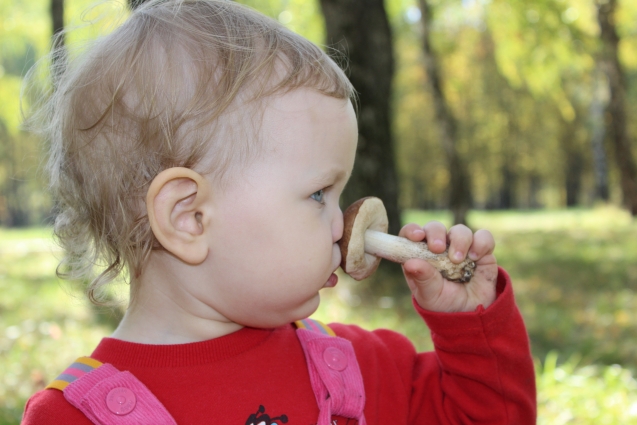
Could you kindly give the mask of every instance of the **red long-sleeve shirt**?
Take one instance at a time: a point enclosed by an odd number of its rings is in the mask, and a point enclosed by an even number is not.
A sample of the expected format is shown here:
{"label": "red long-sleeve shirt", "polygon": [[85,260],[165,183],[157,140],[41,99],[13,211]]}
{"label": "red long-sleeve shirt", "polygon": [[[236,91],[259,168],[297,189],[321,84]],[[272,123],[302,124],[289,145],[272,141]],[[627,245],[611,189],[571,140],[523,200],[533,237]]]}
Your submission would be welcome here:
{"label": "red long-sleeve shirt", "polygon": [[[435,313],[416,308],[431,330],[436,351],[419,354],[404,336],[389,330],[366,331],[356,326],[331,324],[337,335],[352,341],[361,370],[366,393],[365,417],[369,425],[430,424],[535,424],[536,410],[535,381],[527,334],[520,314],[515,304],[508,275],[500,269],[498,280],[498,299],[488,308],[469,313]],[[318,409],[309,380],[305,358],[293,325],[273,329],[246,328],[226,336],[207,341],[176,345],[149,345],[132,343],[110,338],[103,339],[90,357],[131,372],[151,390],[179,424],[245,424],[256,423],[303,425],[316,424]],[[90,421],[78,410],[66,401],[60,391],[51,389],[38,392],[27,403],[22,425],[90,425]],[[351,420],[334,417],[337,425],[352,424]]]}

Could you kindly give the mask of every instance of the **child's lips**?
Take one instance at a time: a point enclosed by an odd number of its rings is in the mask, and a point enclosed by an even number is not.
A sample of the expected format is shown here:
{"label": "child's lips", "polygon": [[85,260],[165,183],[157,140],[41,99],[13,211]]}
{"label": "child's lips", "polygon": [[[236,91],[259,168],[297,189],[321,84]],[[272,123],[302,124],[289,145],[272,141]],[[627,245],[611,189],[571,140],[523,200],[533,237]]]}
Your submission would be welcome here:
{"label": "child's lips", "polygon": [[335,274],[333,272],[323,287],[326,288],[335,287],[338,282],[338,276]]}

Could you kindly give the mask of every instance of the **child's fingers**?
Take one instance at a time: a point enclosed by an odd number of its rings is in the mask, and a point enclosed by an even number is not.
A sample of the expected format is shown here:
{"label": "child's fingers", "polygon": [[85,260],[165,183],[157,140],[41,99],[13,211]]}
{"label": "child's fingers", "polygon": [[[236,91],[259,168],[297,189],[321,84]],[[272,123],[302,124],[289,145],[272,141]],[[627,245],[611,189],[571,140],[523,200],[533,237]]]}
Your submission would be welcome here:
{"label": "child's fingers", "polygon": [[474,234],[473,238],[473,242],[469,250],[469,258],[473,261],[477,261],[482,258],[490,254],[492,254],[495,248],[495,242],[491,232],[485,229],[480,229]]}
{"label": "child's fingers", "polygon": [[447,247],[447,232],[446,227],[442,223],[435,221],[431,221],[424,226],[424,230],[426,235],[427,243],[429,250],[434,253],[438,254],[444,252]]}
{"label": "child's fingers", "polygon": [[419,242],[423,240],[425,236],[424,230],[418,225],[414,223],[410,223],[404,226],[403,226],[399,233],[399,236],[403,237],[416,242]]}
{"label": "child's fingers", "polygon": [[402,265],[406,280],[414,296],[418,301],[421,307],[427,309],[431,309],[431,304],[438,297],[444,284],[444,280],[438,271],[432,266],[424,260],[418,259],[410,259]]}
{"label": "child's fingers", "polygon": [[449,231],[449,239],[450,243],[449,248],[449,257],[452,262],[457,263],[463,262],[468,253],[473,241],[473,232],[467,226],[461,225],[454,225]]}

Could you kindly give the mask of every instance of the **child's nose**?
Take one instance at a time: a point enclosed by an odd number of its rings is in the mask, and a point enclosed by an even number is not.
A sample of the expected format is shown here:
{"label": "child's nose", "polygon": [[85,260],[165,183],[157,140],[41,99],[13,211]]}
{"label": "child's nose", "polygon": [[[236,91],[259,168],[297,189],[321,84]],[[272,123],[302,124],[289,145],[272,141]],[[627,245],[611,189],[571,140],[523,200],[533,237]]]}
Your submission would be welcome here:
{"label": "child's nose", "polygon": [[339,207],[337,210],[332,222],[332,232],[333,242],[335,243],[343,237],[344,224],[343,213]]}

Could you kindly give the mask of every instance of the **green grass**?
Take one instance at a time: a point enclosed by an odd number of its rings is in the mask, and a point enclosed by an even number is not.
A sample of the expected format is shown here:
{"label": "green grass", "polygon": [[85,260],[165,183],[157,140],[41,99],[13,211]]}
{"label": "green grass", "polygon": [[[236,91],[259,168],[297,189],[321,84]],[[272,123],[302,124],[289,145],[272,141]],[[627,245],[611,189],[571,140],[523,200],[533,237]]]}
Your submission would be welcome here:
{"label": "green grass", "polygon": [[[637,226],[624,211],[610,207],[589,210],[506,212],[473,212],[469,217],[472,228],[488,227],[496,237],[496,256],[513,278],[517,301],[525,318],[537,363],[539,424],[637,424],[637,385],[634,378],[637,360]],[[0,410],[0,424],[19,424],[25,400],[80,355],[89,354],[101,337],[111,332],[114,322],[107,313],[91,307],[77,286],[59,282],[55,277],[56,257],[60,255],[50,237],[50,229],[0,230]],[[343,275],[337,287],[322,294],[324,301],[316,315],[320,320],[356,323],[368,329],[382,327],[396,329],[408,335],[420,350],[432,348],[429,333],[412,310],[403,279],[385,271],[367,281],[356,282]],[[450,216],[443,212],[407,211],[406,220],[424,223],[432,218],[449,223]]]}
{"label": "green grass", "polygon": [[65,368],[64,364],[70,362],[80,355],[89,354],[102,336],[109,333],[110,329],[98,323],[98,317],[76,288],[59,282],[55,276],[57,250],[51,240],[51,229],[8,230],[2,229],[0,235],[0,338],[0,424],[19,424],[26,399],[35,391],[41,388]]}
{"label": "green grass", "polygon": [[[509,212],[473,212],[469,217],[470,225],[475,228],[488,228],[495,235],[497,261],[512,275],[517,301],[524,315],[533,344],[534,354],[543,359],[549,351],[556,350],[567,357],[575,353],[583,356],[586,361],[608,364],[618,363],[637,370],[637,226],[626,211],[607,206],[591,210],[578,209],[572,210]],[[449,214],[410,212],[405,213],[407,220],[419,223],[434,219],[449,223]]]}
{"label": "green grass", "polygon": [[580,366],[576,356],[560,364],[556,353],[552,352],[547,355],[543,364],[537,364],[538,412],[538,425],[588,424],[603,425],[626,425],[637,424],[637,382],[630,371],[618,365],[602,367],[595,365]]}

